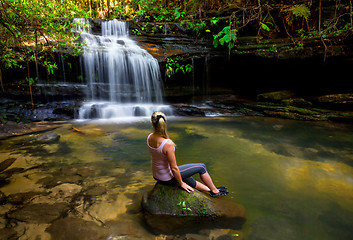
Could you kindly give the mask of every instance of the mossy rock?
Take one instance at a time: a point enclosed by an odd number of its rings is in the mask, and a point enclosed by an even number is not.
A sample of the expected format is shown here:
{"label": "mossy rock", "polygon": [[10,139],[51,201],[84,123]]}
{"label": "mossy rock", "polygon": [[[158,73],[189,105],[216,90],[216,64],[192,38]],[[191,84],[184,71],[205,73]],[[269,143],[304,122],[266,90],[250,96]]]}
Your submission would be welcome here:
{"label": "mossy rock", "polygon": [[165,233],[180,232],[200,229],[205,228],[219,227],[226,228],[239,229],[245,222],[245,211],[244,207],[226,199],[218,198],[211,198],[206,194],[196,190],[190,193],[174,185],[167,185],[156,183],[152,191],[145,193],[142,200],[142,209],[143,209],[146,222],[153,232],[160,233]]}
{"label": "mossy rock", "polygon": [[288,99],[282,100],[282,104],[285,106],[304,107],[312,107],[312,103],[311,102],[306,100],[302,98],[295,98],[293,99]]}
{"label": "mossy rock", "polygon": [[284,90],[282,91],[270,92],[259,94],[257,96],[257,100],[261,101],[270,102],[279,102],[283,100],[293,98],[296,94],[292,91]]}

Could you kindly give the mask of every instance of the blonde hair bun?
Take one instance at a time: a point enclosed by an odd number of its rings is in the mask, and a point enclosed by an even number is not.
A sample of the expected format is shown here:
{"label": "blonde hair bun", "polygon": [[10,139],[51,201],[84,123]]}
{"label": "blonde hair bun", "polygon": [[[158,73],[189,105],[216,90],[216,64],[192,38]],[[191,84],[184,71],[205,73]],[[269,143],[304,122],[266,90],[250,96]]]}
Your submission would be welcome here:
{"label": "blonde hair bun", "polygon": [[163,137],[168,138],[169,138],[167,132],[166,121],[166,117],[164,113],[159,111],[155,111],[152,115],[151,118],[151,122],[155,132],[161,134]]}

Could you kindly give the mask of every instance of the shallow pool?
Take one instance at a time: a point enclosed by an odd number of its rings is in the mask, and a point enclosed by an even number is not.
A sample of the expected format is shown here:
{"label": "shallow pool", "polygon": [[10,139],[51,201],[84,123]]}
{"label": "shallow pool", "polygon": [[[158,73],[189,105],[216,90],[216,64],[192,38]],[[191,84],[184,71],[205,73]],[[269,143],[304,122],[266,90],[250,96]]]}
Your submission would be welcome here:
{"label": "shallow pool", "polygon": [[[219,235],[228,235],[234,239],[353,239],[353,134],[351,125],[335,125],[325,122],[306,122],[266,118],[244,117],[225,117],[223,118],[174,118],[168,120],[169,135],[177,145],[176,151],[178,164],[197,162],[204,162],[217,185],[226,185],[231,193],[226,198],[246,207],[247,221],[242,229],[202,230],[195,234],[206,239]],[[146,138],[151,129],[148,119],[131,123],[105,123],[95,122],[67,123],[54,130],[60,137],[59,141],[47,144],[26,142],[27,136],[13,138],[2,141],[0,147],[0,159],[15,159],[11,165],[1,173],[1,190],[8,198],[8,202],[0,207],[0,228],[11,229],[18,237],[31,238],[38,236],[44,239],[88,239],[87,235],[94,236],[98,239],[153,239],[166,237],[153,235],[145,226],[139,206],[139,201],[143,193],[152,188],[155,182],[151,176],[149,151],[146,146]],[[62,203],[63,210],[47,221],[35,219],[40,217],[30,211],[29,205],[44,204],[50,210],[52,205]],[[20,216],[27,214],[27,218]]]}

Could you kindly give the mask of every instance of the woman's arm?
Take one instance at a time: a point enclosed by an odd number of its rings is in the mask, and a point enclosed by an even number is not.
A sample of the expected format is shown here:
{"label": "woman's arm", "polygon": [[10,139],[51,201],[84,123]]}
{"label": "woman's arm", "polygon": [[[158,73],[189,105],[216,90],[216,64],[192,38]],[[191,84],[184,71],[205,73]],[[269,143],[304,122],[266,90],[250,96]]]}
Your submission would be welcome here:
{"label": "woman's arm", "polygon": [[169,142],[167,143],[166,143],[163,150],[165,150],[167,157],[167,159],[171,168],[171,170],[175,178],[183,189],[187,191],[187,192],[194,191],[194,189],[184,182],[183,181],[181,177],[179,169],[177,165],[175,154],[175,150],[174,147],[175,147],[174,143],[170,142]]}

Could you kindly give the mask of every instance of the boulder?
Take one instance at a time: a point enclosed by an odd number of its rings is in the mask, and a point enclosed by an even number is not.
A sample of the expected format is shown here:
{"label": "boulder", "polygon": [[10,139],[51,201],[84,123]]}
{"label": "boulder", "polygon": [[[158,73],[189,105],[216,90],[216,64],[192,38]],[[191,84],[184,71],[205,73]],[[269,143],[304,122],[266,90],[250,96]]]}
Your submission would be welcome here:
{"label": "boulder", "polygon": [[353,105],[353,95],[352,93],[349,93],[345,94],[334,94],[326,95],[314,98],[313,100],[318,106],[332,108],[334,109],[351,110]]}
{"label": "boulder", "polygon": [[208,195],[197,190],[193,192],[189,193],[175,185],[166,185],[159,183],[157,183],[151,191],[144,194],[142,201],[142,207],[144,214],[145,221],[154,233],[169,233],[196,230],[203,228],[212,228],[219,227],[224,228],[239,229],[245,222],[245,211],[244,207],[226,199],[209,197]]}

